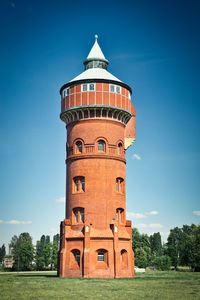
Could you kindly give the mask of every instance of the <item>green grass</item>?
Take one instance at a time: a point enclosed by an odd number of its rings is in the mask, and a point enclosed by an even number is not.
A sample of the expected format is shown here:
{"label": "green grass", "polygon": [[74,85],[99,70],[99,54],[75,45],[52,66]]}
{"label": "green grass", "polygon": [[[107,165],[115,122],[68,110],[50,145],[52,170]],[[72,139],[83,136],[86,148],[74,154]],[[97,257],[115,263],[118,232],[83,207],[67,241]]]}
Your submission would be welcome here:
{"label": "green grass", "polygon": [[144,274],[136,274],[136,277],[132,279],[92,279],[70,278],[58,278],[54,272],[12,273],[14,274],[8,273],[0,274],[0,299],[21,299],[68,299],[72,300],[85,299],[112,299],[116,300],[131,299],[161,299],[176,299],[181,300],[200,299],[200,273],[170,271],[166,272],[149,271]]}

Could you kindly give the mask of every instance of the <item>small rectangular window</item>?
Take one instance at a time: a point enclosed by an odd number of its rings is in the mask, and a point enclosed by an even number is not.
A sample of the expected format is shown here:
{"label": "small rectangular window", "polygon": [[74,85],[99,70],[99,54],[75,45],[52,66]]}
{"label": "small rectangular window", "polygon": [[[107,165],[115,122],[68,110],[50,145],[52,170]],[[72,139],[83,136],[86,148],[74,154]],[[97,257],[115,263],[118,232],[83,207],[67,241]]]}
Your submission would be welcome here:
{"label": "small rectangular window", "polygon": [[131,94],[129,90],[128,95],[129,99],[131,99]]}
{"label": "small rectangular window", "polygon": [[89,84],[89,89],[90,91],[94,91],[95,90],[95,86],[94,83],[90,83],[92,84]]}
{"label": "small rectangular window", "polygon": [[116,93],[120,94],[121,92],[121,87],[120,86],[116,86]]}
{"label": "small rectangular window", "polygon": [[87,84],[83,84],[82,87],[82,91],[84,91],[82,92],[87,91]]}
{"label": "small rectangular window", "polygon": [[98,255],[98,261],[103,262],[104,262],[104,253],[99,252]]}
{"label": "small rectangular window", "polygon": [[115,91],[115,86],[114,85],[110,85],[110,92],[114,93]]}

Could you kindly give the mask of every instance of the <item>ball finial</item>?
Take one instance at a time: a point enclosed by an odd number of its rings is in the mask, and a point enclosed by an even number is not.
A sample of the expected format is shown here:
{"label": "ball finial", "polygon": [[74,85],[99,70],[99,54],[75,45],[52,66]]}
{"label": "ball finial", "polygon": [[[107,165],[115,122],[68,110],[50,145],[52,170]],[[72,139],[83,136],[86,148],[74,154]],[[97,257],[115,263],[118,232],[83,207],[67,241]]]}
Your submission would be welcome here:
{"label": "ball finial", "polygon": [[98,38],[98,35],[96,33],[95,35],[95,40],[99,39]]}

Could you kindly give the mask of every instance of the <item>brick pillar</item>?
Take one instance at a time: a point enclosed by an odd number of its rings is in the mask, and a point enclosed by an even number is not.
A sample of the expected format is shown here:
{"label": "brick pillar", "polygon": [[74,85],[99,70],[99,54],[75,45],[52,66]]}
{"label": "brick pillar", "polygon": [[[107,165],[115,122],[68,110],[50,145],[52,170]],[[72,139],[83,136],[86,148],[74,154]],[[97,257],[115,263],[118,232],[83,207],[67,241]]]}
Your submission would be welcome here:
{"label": "brick pillar", "polygon": [[84,244],[83,261],[83,276],[85,277],[89,277],[90,269],[90,235],[91,227],[89,223],[86,220],[84,230],[85,235],[84,240]]}

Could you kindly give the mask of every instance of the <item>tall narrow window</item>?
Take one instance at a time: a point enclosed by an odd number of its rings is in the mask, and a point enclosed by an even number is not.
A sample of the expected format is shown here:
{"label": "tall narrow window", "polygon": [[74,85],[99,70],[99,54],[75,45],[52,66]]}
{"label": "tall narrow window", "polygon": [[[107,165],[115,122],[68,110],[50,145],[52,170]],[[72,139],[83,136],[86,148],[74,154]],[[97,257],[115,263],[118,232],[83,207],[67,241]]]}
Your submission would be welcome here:
{"label": "tall narrow window", "polygon": [[79,189],[79,181],[77,177],[75,180],[75,190],[78,191]]}
{"label": "tall narrow window", "polygon": [[105,153],[105,142],[103,140],[99,140],[101,141],[98,141],[98,151],[104,151]]}
{"label": "tall narrow window", "polygon": [[84,222],[84,209],[82,207],[80,211],[81,217],[81,221]]}
{"label": "tall narrow window", "polygon": [[76,147],[77,153],[82,153],[82,143],[83,142],[79,141],[77,142],[76,143]]}
{"label": "tall narrow window", "polygon": [[123,150],[122,145],[122,143],[119,143],[118,146],[118,154],[121,155],[122,153],[122,148]]}
{"label": "tall narrow window", "polygon": [[85,178],[83,177],[80,178],[81,186],[81,190],[84,191],[85,191]]}
{"label": "tall narrow window", "polygon": [[78,222],[78,210],[75,210],[75,220],[77,224]]}
{"label": "tall narrow window", "polygon": [[116,179],[116,192],[124,193],[124,179],[119,177],[117,178]]}
{"label": "tall narrow window", "polygon": [[120,222],[118,223],[123,223],[124,221],[124,209],[120,208],[119,208],[117,209],[116,210],[116,221]]}
{"label": "tall narrow window", "polygon": [[84,208],[78,207],[73,209],[73,213],[72,220],[73,218],[73,223],[76,224],[84,223],[85,219],[84,214]]}

